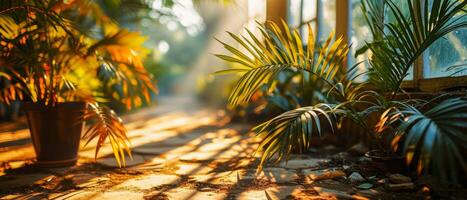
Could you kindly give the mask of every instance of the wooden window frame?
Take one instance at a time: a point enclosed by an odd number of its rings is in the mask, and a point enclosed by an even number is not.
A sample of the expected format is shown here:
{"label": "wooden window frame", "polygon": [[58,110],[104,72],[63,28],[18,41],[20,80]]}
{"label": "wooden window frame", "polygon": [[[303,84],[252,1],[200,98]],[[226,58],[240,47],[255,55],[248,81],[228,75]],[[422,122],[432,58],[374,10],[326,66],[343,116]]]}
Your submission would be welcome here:
{"label": "wooden window frame", "polygon": [[[411,80],[403,81],[402,88],[410,90],[425,92],[436,92],[467,87],[467,76],[451,77],[424,78],[424,66],[427,64],[425,59],[426,53],[424,53],[413,63],[413,79]],[[335,0],[336,6],[336,26],[335,24],[336,35],[341,35],[348,44],[351,30],[351,14],[352,10],[351,5],[351,0]],[[267,0],[267,12],[266,19],[280,24],[280,19],[287,19],[288,4],[288,0]],[[322,21],[322,15],[321,10],[322,0],[316,0],[316,16],[314,19],[316,22],[315,30],[318,38],[320,34],[320,24]],[[303,20],[302,7],[300,10],[300,20]],[[348,67],[350,58],[347,60],[344,67]],[[303,6],[303,0],[301,0],[301,6]],[[346,56],[350,56],[350,53]]]}

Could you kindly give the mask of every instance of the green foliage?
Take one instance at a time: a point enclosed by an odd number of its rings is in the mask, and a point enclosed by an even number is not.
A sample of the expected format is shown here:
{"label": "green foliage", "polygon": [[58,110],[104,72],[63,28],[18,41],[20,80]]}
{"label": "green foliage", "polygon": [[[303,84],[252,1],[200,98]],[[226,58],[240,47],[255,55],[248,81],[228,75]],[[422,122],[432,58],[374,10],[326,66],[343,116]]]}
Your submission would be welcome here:
{"label": "green foliage", "polygon": [[[331,85],[341,79],[345,74],[344,70],[340,67],[348,51],[347,45],[342,42],[342,37],[333,42],[334,36],[332,32],[322,47],[315,49],[315,39],[310,28],[309,40],[303,43],[297,30],[290,30],[284,22],[282,31],[275,23],[269,23],[270,29],[263,25],[259,25],[259,29],[263,38],[263,43],[247,29],[250,39],[244,36],[239,37],[231,33],[229,33],[242,47],[246,49],[247,54],[243,53],[239,50],[230,45],[221,42],[227,50],[231,52],[234,56],[224,55],[215,55],[226,61],[240,64],[241,67],[235,67],[230,69],[217,72],[217,73],[238,72],[242,74],[233,91],[230,96],[229,101],[232,106],[236,106],[247,103],[253,95],[262,85],[266,84],[270,85],[280,72],[287,70],[303,70],[308,72]],[[305,43],[307,47],[303,48]],[[252,55],[251,57],[246,54]]]}
{"label": "green foliage", "polygon": [[260,168],[266,160],[274,160],[278,161],[286,159],[288,155],[294,151],[301,153],[307,152],[311,146],[310,142],[313,134],[321,135],[330,132],[334,132],[334,128],[336,120],[335,114],[338,113],[338,109],[334,108],[336,105],[322,104],[318,104],[314,106],[298,108],[284,113],[253,128],[252,131],[257,133],[263,140],[258,148],[263,154],[260,165]]}
{"label": "green foliage", "polygon": [[[146,55],[146,50],[142,45],[145,39],[137,33],[126,30],[113,23],[98,4],[92,1],[78,0],[67,3],[60,1],[33,0],[29,1],[11,2],[0,10],[0,79],[5,79],[9,83],[0,89],[0,103],[9,103],[16,100],[30,101],[48,106],[53,106],[59,102],[84,101],[90,105],[84,119],[95,123],[90,126],[84,137],[88,142],[94,138],[99,137],[96,149],[96,157],[101,146],[109,139],[119,165],[124,163],[124,152],[129,152],[128,143],[125,130],[122,122],[114,112],[101,104],[110,100],[118,100],[128,108],[140,106],[144,102],[150,102],[150,92],[157,92],[150,76],[146,71],[142,63],[142,58]],[[83,17],[91,17],[95,19],[95,27],[99,27],[102,31],[97,36],[81,32],[76,25],[70,22]]]}
{"label": "green foliage", "polygon": [[[258,28],[261,32],[262,41],[248,30],[249,39],[245,36],[239,36],[229,33],[246,51],[251,57],[230,45],[221,42],[227,50],[235,56],[223,55],[215,55],[228,62],[236,63],[241,65],[216,73],[241,73],[242,76],[234,88],[229,99],[231,106],[237,106],[247,103],[255,93],[265,84],[270,88],[273,82],[282,71],[289,70],[306,72],[310,75],[321,80],[328,85],[329,90],[346,76],[345,70],[340,67],[349,49],[340,37],[333,42],[334,36],[332,32],[321,48],[317,48],[313,32],[310,27],[308,40],[304,42],[296,30],[290,30],[284,22],[282,28],[271,22],[265,26],[260,24]],[[253,131],[263,138],[259,150],[264,150],[261,164],[266,160],[274,158],[275,154],[279,155],[276,160],[285,159],[292,149],[292,147],[304,152],[308,150],[313,131],[319,135],[323,132],[320,122],[327,121],[332,130],[336,121],[334,116],[337,112],[333,105],[320,104],[315,106],[299,108],[285,113],[258,126]],[[320,120],[320,116],[325,118]]]}
{"label": "green foliage", "polygon": [[415,166],[420,174],[424,169],[427,173],[430,169],[439,177],[445,180],[459,181],[459,175],[457,172],[462,171],[466,176],[467,168],[465,162],[463,153],[466,149],[467,137],[466,138],[467,124],[467,99],[457,98],[450,98],[439,103],[433,102],[438,100],[431,101],[418,106],[413,106],[409,104],[400,104],[387,110],[381,117],[381,122],[382,126],[391,126],[395,128],[396,141],[393,143],[395,148],[402,148],[402,151],[406,158],[407,163]]}
{"label": "green foliage", "polygon": [[[419,172],[432,170],[439,178],[456,181],[459,171],[467,171],[461,152],[465,151],[467,119],[466,110],[466,100],[461,98],[448,99],[432,107],[434,103],[416,99],[394,100],[396,93],[400,92],[402,81],[407,75],[409,69],[416,59],[437,40],[452,31],[467,26],[465,9],[467,2],[446,0],[434,1],[408,1],[408,16],[392,0],[366,1],[361,7],[373,33],[374,41],[368,43],[356,54],[361,54],[368,50],[372,53],[369,59],[370,65],[370,82],[356,83],[352,81],[362,74],[355,74],[358,63],[346,71],[340,66],[349,49],[339,38],[333,42],[334,37],[332,33],[321,48],[317,48],[311,29],[308,41],[304,42],[296,31],[290,30],[284,22],[282,30],[273,23],[258,26],[262,37],[257,37],[247,30],[249,36],[239,36],[229,33],[244,51],[221,42],[232,55],[217,55],[220,59],[237,64],[232,68],[217,73],[237,73],[242,75],[231,93],[229,101],[232,107],[248,103],[257,91],[263,89],[270,95],[279,94],[279,99],[287,97],[286,92],[292,88],[277,86],[279,76],[284,71],[305,72],[322,81],[328,87],[312,86],[312,91],[320,91],[330,98],[313,103],[309,106],[294,108],[252,129],[262,138],[258,151],[263,151],[260,168],[266,160],[284,160],[293,151],[305,153],[310,146],[311,136],[333,132],[343,118],[348,118],[365,128],[373,139],[395,139],[386,146],[381,145],[383,151],[396,153],[397,148],[401,147],[409,165],[416,165]],[[395,20],[385,24],[386,7]],[[365,89],[367,84],[374,84],[378,87],[376,91]],[[302,88],[293,88],[303,93],[310,93]],[[393,131],[383,137],[382,132],[391,129]],[[380,118],[378,123],[371,122],[375,116]],[[302,82],[313,86],[314,81]],[[300,80],[306,80],[306,75],[302,75]],[[272,100],[280,103],[284,100]]]}
{"label": "green foliage", "polygon": [[[408,7],[409,15],[405,14],[400,7],[391,0],[386,0],[381,4],[367,0],[364,1],[362,10],[371,28],[375,41],[365,46],[373,52],[370,60],[371,68],[370,80],[384,91],[395,92],[399,92],[401,87],[402,82],[409,72],[410,68],[417,58],[436,41],[448,33],[463,27],[467,27],[467,16],[465,13],[466,1],[441,0],[437,1],[407,1]],[[387,23],[381,23],[384,18],[381,14],[381,10],[386,7],[389,8],[389,14],[393,15],[395,20]]]}

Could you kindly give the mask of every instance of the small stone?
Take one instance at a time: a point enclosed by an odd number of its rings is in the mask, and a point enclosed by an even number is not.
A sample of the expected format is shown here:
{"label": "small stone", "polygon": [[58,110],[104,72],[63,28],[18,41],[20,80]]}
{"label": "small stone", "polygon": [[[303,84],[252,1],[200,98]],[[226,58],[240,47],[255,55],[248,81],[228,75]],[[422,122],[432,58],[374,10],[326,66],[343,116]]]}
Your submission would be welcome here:
{"label": "small stone", "polygon": [[350,168],[350,166],[346,165],[344,165],[341,167],[345,170],[351,169]]}
{"label": "small stone", "polygon": [[365,183],[358,185],[357,188],[360,189],[369,189],[373,187],[373,184],[369,183]]}
{"label": "small stone", "polygon": [[381,194],[380,193],[377,189],[366,189],[364,190],[358,190],[356,193],[366,197],[370,197],[370,199],[381,199],[377,197]]}
{"label": "small stone", "polygon": [[327,159],[322,159],[311,158],[307,159],[295,159],[284,162],[281,163],[280,166],[288,169],[292,169],[311,168],[316,168],[323,164],[327,163],[330,161]]}
{"label": "small stone", "polygon": [[389,181],[388,180],[387,178],[382,178],[384,179],[380,179],[376,182],[379,184],[385,184]]}
{"label": "small stone", "polygon": [[397,183],[395,184],[402,183],[407,183],[411,182],[411,178],[400,174],[391,174],[389,177],[390,182],[393,183]]}
{"label": "small stone", "polygon": [[369,151],[368,147],[363,143],[361,142],[359,143],[354,145],[347,151],[354,155],[362,155]]}
{"label": "small stone", "polygon": [[362,156],[364,157],[361,157],[357,160],[362,163],[367,163],[372,161],[371,158],[366,157]]}
{"label": "small stone", "polygon": [[331,179],[339,177],[342,177],[346,175],[343,171],[334,169],[316,170],[313,171],[311,170],[306,169],[301,172],[306,176],[308,182],[311,182],[320,180]]}
{"label": "small stone", "polygon": [[415,186],[412,182],[408,183],[404,183],[396,184],[391,184],[393,183],[386,184],[386,189],[390,191],[399,191],[412,190],[416,187]]}
{"label": "small stone", "polygon": [[353,172],[348,178],[349,179],[351,183],[356,183],[365,181],[365,179],[361,174],[357,172]]}

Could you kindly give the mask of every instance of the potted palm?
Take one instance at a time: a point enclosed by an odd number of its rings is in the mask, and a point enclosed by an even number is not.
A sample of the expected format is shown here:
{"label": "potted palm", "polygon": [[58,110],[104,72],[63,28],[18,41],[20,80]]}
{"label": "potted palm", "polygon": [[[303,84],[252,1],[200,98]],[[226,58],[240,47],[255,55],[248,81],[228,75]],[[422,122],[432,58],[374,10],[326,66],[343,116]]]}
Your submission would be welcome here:
{"label": "potted palm", "polygon": [[[123,29],[112,23],[102,23],[102,33],[100,37],[92,37],[79,31],[67,16],[80,16],[85,9],[74,9],[80,3],[72,2],[36,0],[38,1],[27,1],[11,2],[7,5],[2,5],[0,12],[0,78],[8,80],[9,84],[1,89],[0,102],[7,103],[17,100],[23,101],[37,159],[37,164],[43,166],[68,166],[76,163],[80,139],[84,139],[87,144],[97,137],[96,157],[102,145],[109,140],[118,164],[124,166],[125,154],[131,155],[126,131],[121,120],[113,110],[103,104],[109,100],[119,100],[129,108],[140,105],[145,102],[150,102],[150,93],[157,91],[150,77],[142,64],[141,58],[145,53],[141,45],[144,40],[139,34]],[[92,122],[81,137],[85,122]],[[107,96],[103,96],[103,91],[112,91]],[[94,9],[99,7],[94,5]]]}
{"label": "potted palm", "polygon": [[[465,10],[466,1],[439,0],[432,3],[425,1],[407,1],[407,8],[411,14],[404,14],[392,0],[384,0],[382,8],[373,1],[364,1],[363,10],[374,36],[375,41],[368,43],[365,50],[371,51],[372,56],[368,58],[370,66],[369,73],[370,79],[363,83],[352,81],[360,75],[355,73],[356,65],[348,69],[343,69],[340,65],[348,50],[347,45],[342,43],[342,39],[334,39],[332,35],[320,46],[316,43],[310,29],[307,41],[303,41],[297,30],[290,30],[285,22],[282,29],[273,23],[258,26],[263,40],[258,38],[250,32],[245,36],[230,35],[242,46],[243,51],[227,44],[221,43],[233,55],[217,55],[223,60],[238,64],[233,68],[219,72],[240,73],[241,77],[233,89],[229,99],[231,105],[236,106],[248,103],[255,92],[266,86],[269,91],[276,87],[275,80],[282,71],[291,70],[307,73],[323,81],[327,85],[326,92],[333,100],[291,110],[277,116],[259,125],[253,129],[262,139],[258,149],[263,152],[261,164],[268,160],[284,160],[295,149],[301,149],[303,153],[310,148],[312,136],[327,132],[325,127],[335,130],[343,120],[349,119],[365,128],[371,137],[391,141],[379,149],[386,154],[368,154],[372,156],[395,158],[399,160],[403,157],[407,165],[415,167],[418,173],[429,172],[444,180],[459,181],[459,174],[465,175],[465,162],[461,152],[465,149],[467,121],[466,98],[450,98],[440,102],[414,99],[398,100],[394,97],[403,92],[401,85],[415,60],[436,41],[451,31],[467,26]],[[396,22],[384,23],[384,14],[380,11],[388,8]],[[380,134],[387,131],[387,137]],[[378,120],[371,120],[375,115]]]}

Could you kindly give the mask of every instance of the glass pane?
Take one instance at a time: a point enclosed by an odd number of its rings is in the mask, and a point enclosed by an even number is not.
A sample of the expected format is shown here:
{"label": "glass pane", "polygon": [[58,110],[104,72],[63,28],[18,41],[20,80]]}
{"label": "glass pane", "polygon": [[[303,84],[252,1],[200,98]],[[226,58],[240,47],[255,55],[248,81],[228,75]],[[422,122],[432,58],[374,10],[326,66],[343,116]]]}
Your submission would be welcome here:
{"label": "glass pane", "polygon": [[[362,54],[355,58],[356,51],[365,45],[365,42],[372,42],[372,34],[370,29],[366,21],[361,9],[361,0],[351,0],[352,17],[351,30],[350,34],[351,50],[349,58],[349,66],[353,66],[355,64],[363,61],[368,59],[370,52],[368,51],[364,54]],[[367,71],[369,66],[368,61],[363,63],[359,64],[358,68],[355,72],[355,75],[363,73]],[[360,75],[354,81],[361,82],[366,81],[369,77],[366,75]]]}
{"label": "glass pane", "polygon": [[[467,62],[467,28],[463,28],[455,31],[448,34],[444,37],[435,42],[428,50],[425,54],[425,60],[424,73],[424,78],[431,78],[447,76],[463,76],[467,75],[467,71],[465,65]],[[459,67],[448,71],[448,68],[452,66],[457,66],[462,64],[463,70]]]}
{"label": "glass pane", "polygon": [[[316,21],[311,21],[316,19],[316,12],[317,0],[303,0],[302,15],[302,23],[309,23],[313,31],[313,33],[316,37]],[[308,27],[309,26],[306,25],[302,26],[300,31],[302,35],[302,39],[305,41],[309,40],[308,39]]]}
{"label": "glass pane", "polygon": [[290,0],[288,6],[288,20],[287,20],[290,27],[297,27],[300,25],[301,21],[300,17],[301,4],[301,0]]}
{"label": "glass pane", "polygon": [[302,14],[302,22],[307,22],[315,18],[316,16],[316,8],[317,0],[305,0],[303,1]]}
{"label": "glass pane", "polygon": [[321,41],[326,40],[331,31],[335,30],[336,18],[336,0],[320,0],[321,2],[320,7],[321,5],[319,20],[319,40]]}

